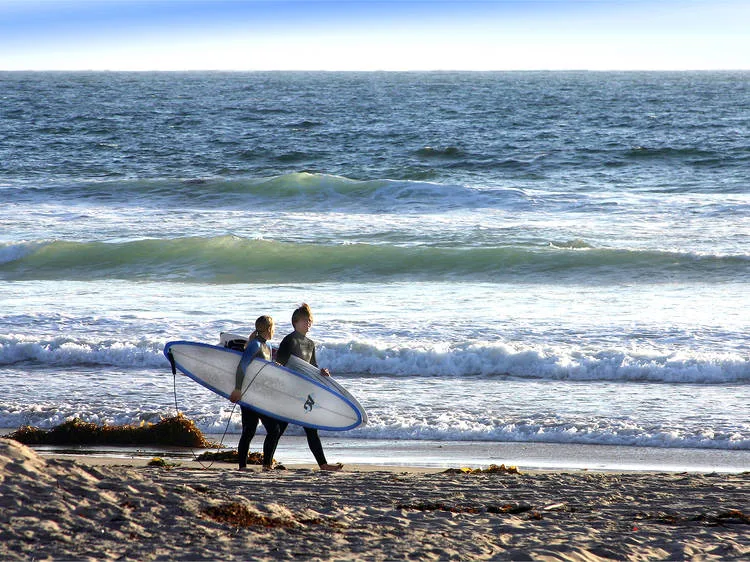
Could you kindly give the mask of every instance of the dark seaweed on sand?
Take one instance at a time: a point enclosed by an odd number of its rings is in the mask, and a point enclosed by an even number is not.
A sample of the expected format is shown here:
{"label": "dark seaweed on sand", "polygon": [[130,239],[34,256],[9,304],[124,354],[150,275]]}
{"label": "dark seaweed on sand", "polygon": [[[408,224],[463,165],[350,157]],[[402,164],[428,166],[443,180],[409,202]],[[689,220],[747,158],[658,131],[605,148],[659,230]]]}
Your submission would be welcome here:
{"label": "dark seaweed on sand", "polygon": [[130,425],[98,425],[75,418],[48,430],[27,426],[22,427],[5,437],[15,440],[27,445],[157,445],[212,448],[217,446],[206,439],[194,422],[181,414],[171,417],[163,418],[157,424],[142,422],[140,426]]}
{"label": "dark seaweed on sand", "polygon": [[[196,460],[203,461],[213,461],[237,463],[239,459],[239,455],[237,450],[224,450],[215,452],[207,451],[198,456]],[[254,465],[263,465],[263,454],[260,452],[249,452],[247,463]]]}

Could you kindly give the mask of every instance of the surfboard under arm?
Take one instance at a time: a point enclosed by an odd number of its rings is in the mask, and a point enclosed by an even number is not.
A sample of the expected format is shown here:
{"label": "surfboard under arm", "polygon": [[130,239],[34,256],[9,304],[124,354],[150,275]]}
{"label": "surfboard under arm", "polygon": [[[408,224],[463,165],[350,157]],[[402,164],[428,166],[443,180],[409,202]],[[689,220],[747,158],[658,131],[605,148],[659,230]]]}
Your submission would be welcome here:
{"label": "surfboard under arm", "polygon": [[[243,383],[243,395],[240,403],[266,415],[285,421],[314,428],[337,431],[351,429],[365,422],[366,416],[364,410],[348,392],[343,392],[319,373],[315,376],[301,373],[275,363],[256,358],[248,365]],[[166,344],[164,352],[176,369],[210,390],[228,399],[235,386],[236,372],[242,352],[199,342],[175,341]]]}

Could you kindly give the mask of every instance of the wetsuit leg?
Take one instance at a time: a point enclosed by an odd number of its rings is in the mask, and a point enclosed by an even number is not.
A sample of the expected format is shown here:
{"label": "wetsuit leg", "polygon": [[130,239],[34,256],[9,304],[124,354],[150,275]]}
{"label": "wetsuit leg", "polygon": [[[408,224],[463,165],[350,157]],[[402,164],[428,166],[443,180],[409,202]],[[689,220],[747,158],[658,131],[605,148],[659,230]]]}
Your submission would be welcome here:
{"label": "wetsuit leg", "polygon": [[283,430],[281,426],[282,423],[286,424],[286,422],[282,422],[273,418],[261,415],[260,419],[264,426],[267,434],[263,446],[263,465],[270,468],[273,464],[273,460],[274,454]]}
{"label": "wetsuit leg", "polygon": [[264,443],[264,464],[267,464],[265,459],[269,459],[267,466],[271,466],[274,455],[279,441],[289,423],[269,418],[273,423],[269,422],[269,426],[264,424],[268,433]]}
{"label": "wetsuit leg", "polygon": [[239,468],[246,468],[250,443],[255,434],[259,419],[259,414],[250,408],[241,405],[242,423],[242,433],[238,444]]}
{"label": "wetsuit leg", "polygon": [[327,464],[327,462],[319,436],[317,429],[304,427],[309,448],[313,454],[319,466]]}

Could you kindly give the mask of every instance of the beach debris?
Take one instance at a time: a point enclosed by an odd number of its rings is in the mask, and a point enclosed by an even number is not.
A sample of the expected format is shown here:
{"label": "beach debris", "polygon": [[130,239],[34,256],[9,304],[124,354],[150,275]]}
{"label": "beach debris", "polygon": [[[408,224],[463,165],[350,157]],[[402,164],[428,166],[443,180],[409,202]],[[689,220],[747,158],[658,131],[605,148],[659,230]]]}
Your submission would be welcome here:
{"label": "beach debris", "polygon": [[722,512],[717,515],[717,519],[722,522],[727,523],[750,524],[750,515],[743,512],[737,509],[732,509],[725,512]]}
{"label": "beach debris", "polygon": [[499,506],[495,506],[491,505],[487,507],[487,512],[494,514],[518,514],[528,512],[533,510],[533,507],[530,505],[521,503],[519,504],[506,504]]}
{"label": "beach debris", "polygon": [[690,515],[677,513],[664,513],[662,512],[653,514],[645,513],[638,513],[635,519],[646,520],[650,520],[658,523],[674,525],[697,523],[702,523],[711,526],[731,524],[742,525],[750,525],[750,516],[739,509],[731,509],[715,513],[699,513]]}
{"label": "beach debris", "polygon": [[412,510],[425,512],[434,511],[444,511],[454,513],[466,513],[477,514],[483,511],[482,507],[472,506],[463,506],[451,505],[441,502],[419,502],[412,504],[401,504],[396,507],[400,509]]}
{"label": "beach debris", "polygon": [[[239,454],[237,450],[224,450],[222,451],[207,451],[198,456],[196,460],[201,461],[214,461],[223,462],[238,463],[239,459]],[[250,452],[248,455],[247,463],[253,465],[263,465],[263,452]]]}
{"label": "beach debris", "polygon": [[295,527],[296,524],[293,519],[269,517],[257,512],[252,511],[244,504],[237,502],[228,502],[215,506],[211,506],[202,510],[203,513],[212,519],[221,523],[225,523],[237,527],[247,527],[260,526],[268,528],[288,528]]}
{"label": "beach debris", "polygon": [[99,425],[74,418],[48,430],[41,429],[30,426],[24,426],[4,437],[29,445],[162,445],[207,448],[214,448],[218,446],[206,439],[193,421],[181,414],[175,416],[163,418],[157,423],[142,422],[138,425]]}
{"label": "beach debris", "polygon": [[152,466],[165,468],[170,469],[179,466],[179,463],[171,463],[164,459],[160,457],[154,457],[148,462],[147,466]]}
{"label": "beach debris", "polygon": [[554,504],[548,505],[542,508],[545,511],[556,511],[563,510],[567,507],[565,503],[556,503]]}
{"label": "beach debris", "polygon": [[507,467],[503,464],[499,465],[491,464],[488,468],[483,470],[482,472],[487,473],[500,473],[517,474],[521,474],[516,466],[509,466]]}
{"label": "beach debris", "polygon": [[444,502],[417,502],[419,503],[400,504],[396,507],[400,509],[413,510],[426,512],[431,511],[443,511],[453,513],[459,513],[478,514],[482,513],[497,514],[508,514],[513,515],[530,512],[532,518],[541,519],[541,514],[533,506],[523,503],[511,503],[499,505],[451,505]]}
{"label": "beach debris", "polygon": [[480,474],[493,473],[516,474],[521,474],[521,473],[516,466],[507,466],[504,464],[498,465],[492,464],[485,469],[465,467],[457,468],[451,468],[442,472],[445,474]]}

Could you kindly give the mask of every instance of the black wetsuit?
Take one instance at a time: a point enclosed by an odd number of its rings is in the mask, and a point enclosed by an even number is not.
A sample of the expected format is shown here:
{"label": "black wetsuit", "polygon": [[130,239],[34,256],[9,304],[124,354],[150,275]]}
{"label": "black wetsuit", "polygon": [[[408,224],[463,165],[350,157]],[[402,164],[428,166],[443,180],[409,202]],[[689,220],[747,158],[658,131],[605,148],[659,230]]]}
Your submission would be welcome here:
{"label": "black wetsuit", "polygon": [[[276,361],[284,366],[292,355],[293,355],[317,367],[317,363],[315,355],[315,346],[314,342],[296,330],[284,338],[280,344],[276,356]],[[313,428],[304,427],[307,438],[308,445],[316,460],[319,465],[327,464],[327,462],[319,436],[317,429]],[[280,432],[279,437],[285,430],[289,422],[278,422],[280,427]]]}
{"label": "black wetsuit", "polygon": [[[261,414],[249,407],[240,404],[242,419],[242,433],[238,444],[239,468],[246,468],[250,443],[256,432],[259,420],[262,423],[267,433],[263,448],[263,466],[272,466],[275,449],[286,425],[282,429],[280,421]],[[271,353],[266,341],[260,335],[248,343],[237,370],[237,388],[241,387],[247,365],[251,362],[254,357],[259,356],[267,360],[271,361]]]}

